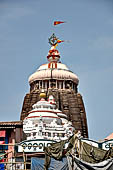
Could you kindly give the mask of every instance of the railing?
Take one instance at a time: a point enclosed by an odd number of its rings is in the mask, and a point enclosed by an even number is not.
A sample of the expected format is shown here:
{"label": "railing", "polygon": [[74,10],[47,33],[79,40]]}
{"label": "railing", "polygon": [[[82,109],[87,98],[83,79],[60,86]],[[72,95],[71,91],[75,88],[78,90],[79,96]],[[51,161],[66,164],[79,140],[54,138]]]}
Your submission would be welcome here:
{"label": "railing", "polygon": [[[3,148],[4,149],[0,150],[1,152],[5,152],[4,153],[0,155],[0,157],[4,157],[0,160],[3,162],[0,162],[0,170],[31,170],[31,160],[30,163],[27,159],[27,158],[29,154],[24,153],[24,148],[23,151],[21,154],[17,154],[15,150],[15,146],[19,146],[19,144],[0,144],[1,148],[2,146]],[[6,150],[5,151],[4,146],[8,146],[11,147],[12,145],[12,149],[9,149],[13,151],[8,152],[8,150]],[[17,161],[20,157],[21,159],[21,161]]]}

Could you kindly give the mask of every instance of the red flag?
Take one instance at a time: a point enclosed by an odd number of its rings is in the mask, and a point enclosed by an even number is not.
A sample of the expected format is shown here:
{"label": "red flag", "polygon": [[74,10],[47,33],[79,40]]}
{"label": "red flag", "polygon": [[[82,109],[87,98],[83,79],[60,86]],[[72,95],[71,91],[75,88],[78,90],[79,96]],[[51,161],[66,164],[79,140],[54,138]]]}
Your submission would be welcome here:
{"label": "red flag", "polygon": [[54,21],[54,26],[62,23],[65,23],[65,21]]}
{"label": "red flag", "polygon": [[63,40],[59,40],[58,38],[57,43],[60,43],[65,41]]}

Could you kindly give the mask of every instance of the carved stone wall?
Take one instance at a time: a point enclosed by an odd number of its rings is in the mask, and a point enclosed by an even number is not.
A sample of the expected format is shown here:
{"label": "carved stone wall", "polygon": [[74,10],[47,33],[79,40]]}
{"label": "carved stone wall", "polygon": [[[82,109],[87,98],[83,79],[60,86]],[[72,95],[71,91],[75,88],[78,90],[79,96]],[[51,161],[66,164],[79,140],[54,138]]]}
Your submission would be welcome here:
{"label": "carved stone wall", "polygon": [[[80,130],[83,137],[88,137],[88,131],[86,115],[85,109],[82,97],[80,93],[76,93],[74,90],[70,89],[65,90],[53,89],[48,89],[47,93],[47,97],[52,94],[54,96],[57,106],[58,109],[62,110],[62,112],[66,114],[68,116],[68,120],[72,121],[73,125],[77,131]],[[36,102],[40,100],[39,94],[40,96],[40,92],[38,89],[37,91],[26,94],[26,95],[24,99],[21,115],[20,119],[22,120],[27,116],[29,111],[32,110],[32,105],[36,103]]]}

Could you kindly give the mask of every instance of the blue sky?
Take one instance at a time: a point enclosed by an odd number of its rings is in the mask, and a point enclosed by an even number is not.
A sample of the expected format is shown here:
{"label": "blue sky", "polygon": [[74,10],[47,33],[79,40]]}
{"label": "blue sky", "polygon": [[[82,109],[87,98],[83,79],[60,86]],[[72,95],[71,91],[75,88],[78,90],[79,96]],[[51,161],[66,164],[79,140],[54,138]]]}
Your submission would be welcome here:
{"label": "blue sky", "polygon": [[[103,139],[111,133],[113,132],[113,108],[112,110],[113,102],[113,0],[59,0],[55,1],[49,0],[0,0],[0,70],[1,74],[0,93],[0,121],[4,121],[19,120],[23,101],[25,94],[29,92],[28,77],[42,64],[47,62],[46,56],[50,47],[48,43],[48,39],[54,31],[56,36],[63,40],[70,40],[70,43],[65,43],[59,44],[58,49],[61,54],[61,61],[67,65],[72,71],[78,75],[80,82],[78,88],[80,93],[82,94],[86,109],[89,132],[89,137],[96,140]],[[53,27],[53,20],[60,20],[67,21],[67,23]]]}

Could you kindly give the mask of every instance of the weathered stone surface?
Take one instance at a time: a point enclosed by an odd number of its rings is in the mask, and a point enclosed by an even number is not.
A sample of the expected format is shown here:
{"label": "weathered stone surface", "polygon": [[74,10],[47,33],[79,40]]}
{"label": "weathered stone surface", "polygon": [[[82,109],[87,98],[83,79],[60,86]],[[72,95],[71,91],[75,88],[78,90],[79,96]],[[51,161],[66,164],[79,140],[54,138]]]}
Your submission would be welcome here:
{"label": "weathered stone surface", "polygon": [[[72,121],[73,125],[74,126],[76,130],[80,130],[82,134],[83,137],[88,137],[88,131],[86,115],[85,109],[82,97],[80,93],[76,93],[75,91],[70,89],[66,90],[52,89],[48,89],[47,94],[47,99],[49,95],[53,95],[55,99],[58,110],[59,109],[68,116],[68,120]],[[29,113],[28,113],[31,109],[32,111],[32,105],[36,103],[36,102],[40,100],[39,93],[40,95],[40,91],[38,89],[37,91],[28,93],[25,97],[24,100],[21,114],[21,118],[19,119],[23,120]]]}

